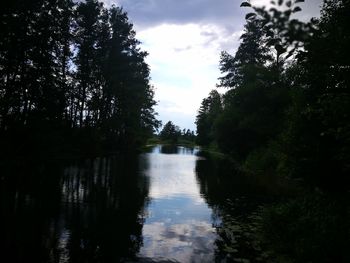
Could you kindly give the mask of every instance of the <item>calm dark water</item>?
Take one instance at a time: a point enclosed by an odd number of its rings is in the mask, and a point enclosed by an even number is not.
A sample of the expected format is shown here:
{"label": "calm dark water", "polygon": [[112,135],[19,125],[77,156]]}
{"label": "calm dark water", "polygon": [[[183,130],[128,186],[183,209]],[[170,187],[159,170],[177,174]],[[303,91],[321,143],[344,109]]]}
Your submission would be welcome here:
{"label": "calm dark water", "polygon": [[256,186],[238,175],[232,167],[225,162],[199,156],[197,148],[172,147],[156,146],[147,153],[136,156],[118,156],[71,162],[53,161],[36,161],[7,164],[2,165],[0,177],[0,232],[0,262],[231,262],[248,260],[260,262],[264,259],[255,253],[261,249],[249,244],[249,239],[243,236],[250,232],[245,230],[245,223],[262,201],[262,195],[257,195]]}

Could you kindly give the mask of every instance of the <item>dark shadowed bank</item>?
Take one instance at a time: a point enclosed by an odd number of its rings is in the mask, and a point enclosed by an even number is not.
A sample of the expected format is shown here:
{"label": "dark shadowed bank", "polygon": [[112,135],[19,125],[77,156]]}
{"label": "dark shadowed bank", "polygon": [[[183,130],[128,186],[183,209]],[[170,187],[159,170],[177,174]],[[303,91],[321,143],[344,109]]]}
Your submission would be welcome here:
{"label": "dark shadowed bank", "polygon": [[350,78],[349,52],[350,40],[349,22],[350,0],[326,0],[323,5],[320,18],[304,23],[293,18],[294,14],[301,11],[302,0],[290,1],[272,1],[271,9],[255,7],[249,2],[243,2],[241,6],[250,10],[246,17],[245,30],[241,37],[241,43],[235,56],[223,51],[220,64],[223,75],[219,80],[219,86],[228,89],[223,95],[214,90],[203,100],[197,116],[197,139],[200,144],[230,156],[247,175],[258,176],[262,181],[274,176],[297,182],[299,190],[295,195],[262,210],[260,223],[261,239],[280,255],[276,262],[349,262],[350,230],[349,172],[350,148]]}
{"label": "dark shadowed bank", "polygon": [[149,180],[145,177],[140,175],[139,170],[141,165],[134,154],[71,160],[42,160],[14,162],[1,167],[2,171],[0,189],[0,210],[2,223],[0,228],[1,236],[0,241],[1,261],[7,262],[120,262],[122,258],[133,258],[142,245],[142,233],[143,221],[140,215],[147,204],[147,199],[149,188]]}

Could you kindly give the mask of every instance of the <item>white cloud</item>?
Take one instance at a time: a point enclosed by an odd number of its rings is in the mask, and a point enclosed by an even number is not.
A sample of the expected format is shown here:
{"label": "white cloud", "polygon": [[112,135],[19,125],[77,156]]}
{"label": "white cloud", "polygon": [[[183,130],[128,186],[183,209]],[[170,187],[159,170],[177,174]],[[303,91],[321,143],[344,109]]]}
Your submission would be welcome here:
{"label": "white cloud", "polygon": [[186,221],[182,224],[174,224],[169,227],[163,223],[159,222],[144,225],[143,229],[144,245],[141,249],[139,256],[143,257],[173,260],[177,262],[214,262],[214,255],[213,251],[215,246],[214,241],[216,237],[213,228],[209,222]]}
{"label": "white cloud", "polygon": [[[211,89],[215,88],[220,73],[218,68],[220,53],[224,47],[231,47],[231,52],[240,34],[239,31],[233,34],[227,31],[226,29],[213,24],[193,24],[177,25],[163,24],[158,26],[149,28],[138,32],[137,37],[143,42],[142,47],[150,53],[147,62],[151,66],[152,82],[156,89],[156,100],[159,101],[158,109],[160,114],[160,118],[165,122],[170,114],[181,114],[192,120],[190,129],[194,129],[194,119],[202,99],[207,96]],[[182,123],[176,123],[184,128]]]}
{"label": "white cloud", "polygon": [[[199,196],[199,191],[195,176],[195,166],[198,156],[186,155],[157,154],[152,156],[152,160],[157,159],[155,163],[150,163],[150,166],[146,173],[151,179],[151,186],[149,196],[152,199],[172,198],[179,196],[191,198],[196,203],[203,203],[203,199]],[[182,163],[180,168],[177,163]],[[166,177],[164,173],[166,170]]]}
{"label": "white cloud", "polygon": [[[142,231],[143,243],[138,256],[142,258],[150,258],[154,261],[161,261],[161,259],[168,261],[173,260],[177,262],[214,262],[214,253],[215,241],[217,237],[216,231],[212,224],[211,216],[212,212],[200,194],[199,185],[196,178],[195,171],[196,162],[200,157],[190,154],[174,155],[176,154],[155,154],[151,153],[152,157],[147,165],[147,169],[143,172],[150,178],[150,183],[149,196],[150,200],[147,211],[144,215],[144,222]],[[161,147],[157,147],[156,152],[161,152]]]}
{"label": "white cloud", "polygon": [[[244,14],[251,11],[249,8],[239,8],[240,4],[244,0],[177,0],[102,0],[109,6],[113,4],[121,5],[128,13],[130,21],[134,23],[138,38],[143,42],[142,48],[150,53],[147,62],[151,68],[152,82],[156,88],[155,99],[160,102],[156,109],[159,113],[160,119],[164,122],[171,120],[176,124],[183,128],[195,129],[194,120],[202,99],[207,96],[211,89],[215,88],[220,73],[218,68],[219,64],[220,53],[223,49],[233,54],[239,44],[239,37],[243,29],[244,22]],[[319,16],[319,11],[322,0],[306,0],[301,5],[303,11],[298,13],[297,18],[307,20],[314,16]],[[252,4],[271,6],[270,0],[252,0]]]}

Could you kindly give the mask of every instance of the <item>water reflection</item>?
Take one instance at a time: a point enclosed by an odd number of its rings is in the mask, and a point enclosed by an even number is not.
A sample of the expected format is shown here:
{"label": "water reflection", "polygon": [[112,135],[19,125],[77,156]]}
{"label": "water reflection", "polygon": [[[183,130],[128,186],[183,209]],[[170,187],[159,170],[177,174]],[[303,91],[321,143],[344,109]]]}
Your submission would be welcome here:
{"label": "water reflection", "polygon": [[257,220],[259,208],[261,205],[271,201],[270,195],[267,195],[265,187],[259,185],[254,178],[239,173],[229,161],[224,159],[217,159],[208,157],[205,159],[198,159],[196,165],[196,174],[200,187],[200,192],[212,210],[213,216],[213,222],[216,229],[217,235],[215,242],[215,258],[217,262],[268,262],[271,260],[268,259],[256,237],[257,231]]}
{"label": "water reflection", "polygon": [[40,161],[2,165],[0,179],[0,248],[1,262],[166,262],[231,262],[235,259],[248,259],[252,262],[259,261],[258,246],[249,244],[250,225],[245,223],[262,200],[256,187],[245,177],[239,176],[233,166],[222,160],[198,157],[199,148],[156,146],[148,153],[137,156],[120,156],[99,158],[71,162],[53,161]]}
{"label": "water reflection", "polygon": [[199,147],[188,147],[173,145],[158,145],[154,147],[153,146],[151,153],[171,154],[190,155],[196,155],[199,151]]}
{"label": "water reflection", "polygon": [[147,210],[148,214],[145,220],[143,231],[144,243],[138,255],[142,258],[151,258],[154,260],[166,259],[181,262],[214,262],[214,241],[216,236],[215,230],[212,226],[211,211],[199,193],[199,188],[195,176],[195,169],[196,161],[200,158],[195,155],[197,149],[190,149],[182,147],[158,146],[152,152],[144,157],[150,160],[148,170],[145,170],[145,174],[150,178],[150,203]]}
{"label": "water reflection", "polygon": [[134,258],[142,243],[142,228],[143,220],[142,216],[148,193],[149,185],[148,178],[138,173],[138,159],[118,156],[111,158],[99,158],[68,165],[64,165],[53,162],[42,164],[26,164],[19,166],[12,166],[2,178],[1,191],[1,216],[4,221],[1,225],[1,248],[7,262],[117,262],[124,258]]}

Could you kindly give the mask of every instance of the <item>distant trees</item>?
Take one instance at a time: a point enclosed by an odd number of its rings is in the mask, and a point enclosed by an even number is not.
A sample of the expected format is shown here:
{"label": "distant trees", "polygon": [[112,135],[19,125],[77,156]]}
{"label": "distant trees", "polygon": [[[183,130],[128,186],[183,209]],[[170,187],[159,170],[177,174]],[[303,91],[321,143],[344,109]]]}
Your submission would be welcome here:
{"label": "distant trees", "polygon": [[180,139],[181,140],[184,140],[188,142],[194,142],[194,141],[196,137],[193,131],[184,129],[181,131],[180,127],[175,125],[170,121],[168,121],[164,126],[160,133],[159,132],[159,136],[163,141],[167,141],[173,143],[178,143]]}
{"label": "distant trees", "polygon": [[153,107],[155,105],[153,89],[149,82],[149,69],[144,60],[148,53],[140,50],[132,25],[128,20],[127,14],[120,8],[114,6],[108,9],[96,0],[75,3],[69,0],[41,0],[39,1],[14,1],[1,4],[0,41],[0,130],[2,142],[7,141],[9,145],[23,145],[30,141],[36,144],[41,140],[54,135],[49,141],[55,141],[70,138],[73,143],[86,143],[100,145],[111,148],[120,148],[131,147],[141,144],[159,125]]}
{"label": "distant trees", "polygon": [[181,131],[179,127],[174,125],[171,121],[168,121],[164,126],[159,135],[162,140],[168,140],[175,143],[178,139],[181,134]]}
{"label": "distant trees", "polygon": [[190,129],[183,129],[181,136],[182,139],[186,141],[188,141],[195,142],[196,138],[196,136],[193,130],[192,132]]}

